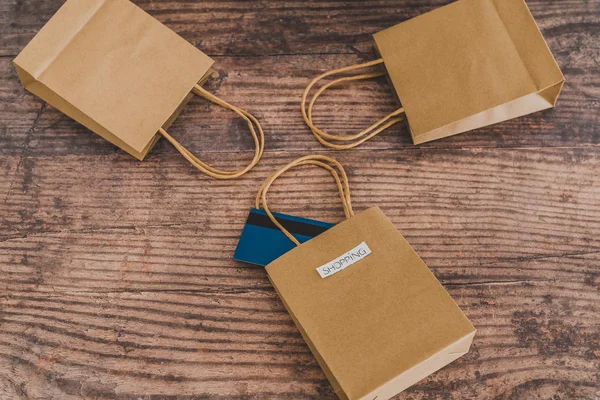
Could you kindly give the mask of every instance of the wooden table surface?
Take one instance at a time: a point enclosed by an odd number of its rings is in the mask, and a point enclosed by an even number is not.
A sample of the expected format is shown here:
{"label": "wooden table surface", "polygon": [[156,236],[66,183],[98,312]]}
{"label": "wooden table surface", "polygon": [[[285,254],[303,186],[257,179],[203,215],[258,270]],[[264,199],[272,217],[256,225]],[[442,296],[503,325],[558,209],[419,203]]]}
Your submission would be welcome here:
{"label": "wooden table surface", "polygon": [[[600,0],[528,0],[529,6],[568,81],[555,109],[415,147],[405,124],[399,124],[355,150],[334,153],[320,146],[307,129],[299,113],[300,95],[310,78],[326,70],[376,58],[370,34],[445,4],[449,0],[365,1],[348,2],[140,0],[135,2],[216,60],[214,76],[205,85],[210,91],[252,112],[262,123],[267,136],[265,156],[255,169],[238,181],[215,181],[197,172],[163,139],[141,163],[23,90],[10,62],[61,5],[61,0],[0,0],[0,399],[198,399],[211,398],[267,399],[336,399],[335,394],[260,268],[233,261],[232,254],[259,183],[272,171],[297,156],[310,153],[335,154],[349,172],[355,210],[379,205],[406,237],[479,330],[470,353],[399,395],[398,399],[599,399],[600,387]],[[195,98],[169,131],[202,158],[221,167],[240,166],[250,158],[251,139],[243,123],[227,111]],[[384,79],[332,89],[317,106],[316,121],[338,134],[356,131],[395,108],[394,95]],[[344,217],[329,176],[316,169],[301,169],[282,178],[271,196],[274,210],[334,222]]]}

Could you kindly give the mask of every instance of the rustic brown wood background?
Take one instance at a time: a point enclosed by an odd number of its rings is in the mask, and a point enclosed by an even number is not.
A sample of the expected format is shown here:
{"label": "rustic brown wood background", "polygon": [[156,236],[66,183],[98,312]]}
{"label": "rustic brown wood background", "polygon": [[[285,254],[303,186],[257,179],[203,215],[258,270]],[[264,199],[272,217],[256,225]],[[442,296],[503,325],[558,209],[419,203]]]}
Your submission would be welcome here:
{"label": "rustic brown wood background", "polygon": [[[230,259],[258,185],[275,168],[299,155],[328,152],[314,140],[299,115],[299,98],[309,78],[325,70],[375,58],[370,34],[445,4],[450,0],[365,1],[347,2],[140,0],[135,2],[216,60],[216,72],[207,86],[212,92],[249,110],[260,119],[268,137],[265,155],[259,166],[242,179],[231,182],[212,180],[198,173],[165,141],[160,142],[146,161],[140,163],[23,90],[10,62],[59,7],[63,0],[0,0],[0,399],[202,399],[207,398],[274,399],[335,399],[334,393],[270,285],[263,270]],[[357,149],[335,154],[349,171],[356,210],[378,204],[413,245],[479,330],[469,354],[401,394],[398,399],[599,399],[600,390],[600,0],[531,0],[527,1],[568,81],[556,109],[415,147],[405,126],[400,124]],[[251,141],[244,125],[230,113],[195,98],[170,131],[203,158],[225,168],[248,161]],[[318,107],[317,122],[337,132],[353,132],[394,107],[393,93],[383,80],[342,87],[325,96]],[[274,209],[336,222],[343,217],[327,174],[308,168],[283,178],[272,197]]]}

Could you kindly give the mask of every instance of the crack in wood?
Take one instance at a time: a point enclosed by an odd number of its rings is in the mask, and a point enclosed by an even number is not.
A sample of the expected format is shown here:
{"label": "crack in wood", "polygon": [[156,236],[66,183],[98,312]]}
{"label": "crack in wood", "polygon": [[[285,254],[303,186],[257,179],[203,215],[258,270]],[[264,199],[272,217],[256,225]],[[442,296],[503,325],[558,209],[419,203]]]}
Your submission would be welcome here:
{"label": "crack in wood", "polygon": [[472,286],[496,286],[511,285],[530,284],[542,282],[554,282],[556,279],[543,279],[535,280],[530,279],[526,280],[508,280],[504,281],[500,280],[496,281],[467,282],[453,283],[448,283],[442,282],[443,286],[449,287]]}
{"label": "crack in wood", "polygon": [[28,155],[29,146],[33,135],[38,125],[42,115],[45,111],[47,107],[47,103],[43,101],[31,125],[27,131],[26,138],[22,148],[21,156],[13,174],[13,179],[12,179],[4,199],[4,204],[6,204],[12,193],[13,187],[19,175],[18,174],[23,165],[25,159]]}
{"label": "crack in wood", "polygon": [[49,235],[74,234],[81,234],[100,233],[120,231],[136,231],[148,228],[148,227],[141,228],[131,225],[126,226],[106,227],[101,227],[70,230],[43,230],[35,232],[27,232],[17,233],[10,235],[0,236],[0,243],[11,241],[15,241]]}

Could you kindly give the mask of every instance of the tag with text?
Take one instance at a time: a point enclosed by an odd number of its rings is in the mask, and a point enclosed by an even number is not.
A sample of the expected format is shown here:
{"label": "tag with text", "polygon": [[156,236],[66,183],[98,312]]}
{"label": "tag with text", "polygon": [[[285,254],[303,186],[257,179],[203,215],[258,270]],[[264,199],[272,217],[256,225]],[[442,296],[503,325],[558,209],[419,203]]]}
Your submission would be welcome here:
{"label": "tag with text", "polygon": [[361,260],[371,254],[371,250],[365,242],[363,242],[346,253],[335,259],[315,269],[323,279],[324,278],[328,277],[344,269]]}

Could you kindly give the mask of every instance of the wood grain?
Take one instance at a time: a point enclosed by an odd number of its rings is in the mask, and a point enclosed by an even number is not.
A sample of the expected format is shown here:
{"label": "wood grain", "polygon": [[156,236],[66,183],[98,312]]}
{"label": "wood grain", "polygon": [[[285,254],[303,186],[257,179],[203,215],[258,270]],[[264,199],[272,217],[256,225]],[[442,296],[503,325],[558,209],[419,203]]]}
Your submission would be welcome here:
{"label": "wood grain", "polygon": [[[399,2],[391,0],[306,2],[301,0],[280,2],[235,0],[218,2],[171,0],[162,1],[135,0],[138,5],[209,55],[258,56],[372,52],[372,34],[376,32],[449,3],[447,0],[410,0]],[[566,50],[560,42],[566,37],[579,36],[588,40],[597,34],[598,20],[595,14],[600,6],[600,0],[531,0],[527,3],[550,45],[561,44],[558,49]],[[32,1],[12,0],[3,0],[0,6],[3,34],[0,40],[1,56],[15,56],[62,4],[62,0],[36,0]]]}
{"label": "wood grain", "polygon": [[[92,292],[12,292],[3,305],[4,322],[0,334],[0,357],[11,366],[3,378],[6,385],[29,395],[115,398],[135,398],[141,394],[163,398],[247,397],[256,398],[335,398],[329,385],[272,289],[245,289],[229,293],[219,292],[119,292],[97,294]],[[432,394],[452,398],[489,398],[501,395],[507,398],[548,398],[553,395],[569,398],[592,398],[597,387],[598,364],[593,359],[598,344],[598,296],[584,284],[564,283],[551,287],[545,282],[449,286],[449,291],[479,329],[471,353],[407,391],[398,398],[432,398]]]}
{"label": "wood grain", "polygon": [[[271,288],[263,270],[232,261],[231,256],[256,187],[270,170],[299,154],[269,153],[257,169],[239,181],[225,183],[200,176],[176,155],[166,154],[151,162],[139,163],[124,155],[88,157],[63,156],[59,165],[53,157],[36,157],[16,175],[3,219],[6,235],[0,245],[4,322],[0,336],[5,360],[14,367],[6,380],[19,382],[25,393],[64,393],[79,396],[134,398],[139,395],[210,397],[217,396],[268,398],[335,398]],[[571,398],[592,397],[597,389],[600,298],[598,264],[600,231],[599,158],[594,149],[437,150],[420,152],[336,153],[349,170],[356,209],[378,204],[413,245],[480,330],[470,355],[409,390],[402,398],[427,398],[432,393],[446,393],[456,398],[533,396],[554,391]],[[273,206],[285,212],[337,221],[343,216],[330,178],[319,170],[303,169],[283,178],[273,194]],[[27,383],[33,374],[44,383]]]}
{"label": "wood grain", "polygon": [[[311,78],[326,70],[359,62],[360,58],[354,55],[316,55],[312,56],[285,56],[258,58],[232,57],[218,57],[216,66],[217,72],[205,85],[208,90],[227,100],[248,110],[260,120],[267,136],[267,150],[292,151],[319,151],[323,148],[311,134],[299,112],[300,98],[304,88]],[[401,150],[457,148],[488,148],[596,146],[600,145],[600,65],[588,65],[589,59],[581,62],[584,72],[571,74],[566,69],[567,82],[558,103],[558,107],[474,131],[417,146],[413,145],[407,126],[403,123],[398,124],[359,147],[359,151],[394,149]],[[0,110],[0,145],[0,154],[20,155],[26,142],[28,152],[35,155],[56,156],[72,154],[89,155],[104,155],[119,152],[117,148],[49,106],[44,108],[42,101],[23,91],[9,59],[0,59],[0,72],[4,77],[3,106]],[[343,134],[357,132],[396,108],[395,96],[386,81],[382,78],[378,81],[342,86],[325,94],[316,107],[315,124],[329,131]],[[191,149],[200,154],[207,152],[237,151],[251,148],[252,139],[242,121],[232,117],[231,113],[195,97],[168,131]],[[167,143],[160,143],[150,154],[176,151]],[[600,42],[600,30],[595,42]],[[599,49],[595,60],[600,60]]]}
{"label": "wood grain", "polygon": [[[216,59],[216,71],[206,88],[257,115],[267,133],[267,150],[261,163],[242,179],[224,183],[199,174],[162,140],[144,162],[138,162],[22,90],[10,61],[58,8],[63,1],[0,0],[0,399],[336,399],[331,388],[270,285],[263,269],[232,261],[231,256],[258,186],[271,171],[298,156],[314,152],[332,154],[347,167],[356,210],[379,205],[406,237],[479,330],[470,353],[399,395],[397,399],[600,399],[600,129],[600,0],[527,1],[568,81],[555,109],[415,147],[405,126],[399,125],[352,151],[336,153],[321,148],[305,126],[299,114],[299,96],[309,79],[325,70],[375,58],[370,34],[449,2],[438,0],[327,2],[261,2],[139,1],[135,2]],[[204,159],[222,167],[240,166],[250,158],[251,141],[244,125],[229,113],[195,98],[169,131]],[[396,106],[388,84],[383,79],[334,89],[317,105],[316,122],[335,132],[355,132]],[[335,222],[344,217],[329,176],[316,169],[305,168],[284,176],[271,193],[274,210]]]}
{"label": "wood grain", "polygon": [[[311,78],[324,71],[376,58],[370,34],[438,6],[439,2],[423,1],[398,4],[393,2],[329,3],[307,6],[302,2],[265,3],[247,2],[163,2],[137,3],[216,59],[215,76],[206,83],[209,90],[255,114],[263,124],[268,136],[267,148],[275,150],[321,150],[320,146],[307,129],[298,111],[301,92]],[[600,144],[599,122],[600,108],[600,25],[600,0],[582,1],[532,1],[528,2],[567,80],[556,108],[492,126],[419,146],[421,148],[591,146]],[[3,105],[0,109],[0,154],[20,154],[25,142],[31,153],[47,155],[80,154],[113,154],[116,148],[50,107],[42,109],[42,102],[22,90],[10,61],[60,5],[61,1],[35,1],[26,3],[3,0],[0,5],[7,10],[0,17],[6,21],[0,30],[10,32],[0,38],[8,42],[3,50],[15,46],[6,57],[0,57],[1,97]],[[358,131],[395,108],[396,100],[389,84],[382,78],[378,81],[343,86],[326,94],[316,107],[315,123],[333,132],[349,133]],[[170,130],[184,143],[197,151],[229,151],[249,148],[252,142],[241,121],[232,118],[229,113],[196,98]],[[361,150],[399,149],[414,148],[407,128],[403,123],[398,125],[363,145]],[[285,53],[245,51],[238,41],[249,42],[230,33],[252,36],[258,46],[264,38],[272,48],[281,49],[280,37],[293,49]],[[226,34],[232,44],[223,52],[222,36]],[[159,144],[160,151],[170,151],[167,143]],[[337,44],[335,48],[320,49],[319,45]],[[308,32],[303,33],[301,26],[311,26]]]}

